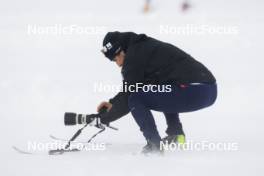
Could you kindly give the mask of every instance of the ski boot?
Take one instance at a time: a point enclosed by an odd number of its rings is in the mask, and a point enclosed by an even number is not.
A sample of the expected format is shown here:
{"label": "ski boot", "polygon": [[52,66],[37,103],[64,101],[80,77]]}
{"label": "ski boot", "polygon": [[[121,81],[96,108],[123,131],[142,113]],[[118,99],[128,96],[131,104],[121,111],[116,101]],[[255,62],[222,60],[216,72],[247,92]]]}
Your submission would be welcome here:
{"label": "ski boot", "polygon": [[142,151],[140,152],[145,155],[152,154],[161,154],[162,156],[163,152],[163,149],[160,149],[160,145],[159,143],[157,144],[150,141],[147,141],[147,145],[143,147]]}
{"label": "ski boot", "polygon": [[175,143],[181,145],[185,144],[186,141],[185,136],[184,134],[180,134],[178,135],[169,135],[163,138],[162,140],[164,143],[168,142],[168,144]]}

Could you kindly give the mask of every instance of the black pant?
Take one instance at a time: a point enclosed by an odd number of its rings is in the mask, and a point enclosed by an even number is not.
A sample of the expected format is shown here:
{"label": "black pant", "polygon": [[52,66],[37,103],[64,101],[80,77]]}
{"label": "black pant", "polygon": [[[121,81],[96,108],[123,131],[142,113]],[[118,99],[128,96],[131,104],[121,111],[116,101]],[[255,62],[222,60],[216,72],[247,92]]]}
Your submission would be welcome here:
{"label": "black pant", "polygon": [[144,137],[148,140],[155,142],[159,142],[161,138],[157,130],[155,122],[152,114],[150,110],[153,110],[162,112],[165,114],[168,126],[167,133],[172,134],[183,133],[181,124],[179,118],[178,114],[185,112],[190,112],[205,108],[211,105],[215,102],[217,95],[217,88],[216,84],[199,84],[197,85],[188,85],[184,86],[172,85],[172,91],[164,93],[158,92],[143,92],[143,91],[132,93],[129,98],[129,107],[134,118],[143,133]]}

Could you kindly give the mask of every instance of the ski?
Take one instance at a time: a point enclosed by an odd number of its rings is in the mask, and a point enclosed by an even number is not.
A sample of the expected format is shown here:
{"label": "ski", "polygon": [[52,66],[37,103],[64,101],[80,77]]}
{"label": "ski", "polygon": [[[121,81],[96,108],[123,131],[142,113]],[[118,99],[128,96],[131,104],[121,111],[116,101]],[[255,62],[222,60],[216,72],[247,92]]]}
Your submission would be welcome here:
{"label": "ski", "polygon": [[[64,138],[57,137],[53,135],[50,134],[49,137],[54,140],[65,142],[68,142],[68,139]],[[74,143],[87,143],[87,141],[71,141]]]}
{"label": "ski", "polygon": [[12,146],[12,148],[16,151],[21,154],[25,154],[30,155],[34,154],[34,153],[23,150],[15,146]]}
{"label": "ski", "polygon": [[69,140],[62,138],[60,138],[50,134],[49,136],[51,139],[60,141],[67,142]]}
{"label": "ski", "polygon": [[51,155],[61,155],[65,153],[66,152],[79,152],[82,150],[76,149],[57,149],[53,150],[49,150],[48,154]]}
{"label": "ski", "polygon": [[[53,135],[50,134],[49,137],[54,140],[65,142],[68,142],[68,140],[64,138],[57,137]],[[72,143],[82,143],[85,144],[90,142],[87,141],[72,141]],[[107,146],[113,145],[110,143],[103,143]]]}
{"label": "ski", "polygon": [[[82,150],[74,149],[56,149],[54,150],[50,150],[46,153],[49,155],[60,155],[66,152],[68,153],[71,152],[78,152]],[[41,153],[36,153],[27,151],[22,149],[15,146],[12,146],[13,149],[20,154],[31,155],[37,155]]]}

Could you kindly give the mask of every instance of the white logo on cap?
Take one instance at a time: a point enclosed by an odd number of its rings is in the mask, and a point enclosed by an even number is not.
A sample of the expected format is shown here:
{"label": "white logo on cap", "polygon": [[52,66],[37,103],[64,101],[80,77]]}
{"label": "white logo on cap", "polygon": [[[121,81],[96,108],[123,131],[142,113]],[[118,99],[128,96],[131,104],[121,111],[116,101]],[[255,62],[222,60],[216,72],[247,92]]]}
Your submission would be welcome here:
{"label": "white logo on cap", "polygon": [[112,45],[109,41],[106,45],[106,47],[109,51],[112,47]]}

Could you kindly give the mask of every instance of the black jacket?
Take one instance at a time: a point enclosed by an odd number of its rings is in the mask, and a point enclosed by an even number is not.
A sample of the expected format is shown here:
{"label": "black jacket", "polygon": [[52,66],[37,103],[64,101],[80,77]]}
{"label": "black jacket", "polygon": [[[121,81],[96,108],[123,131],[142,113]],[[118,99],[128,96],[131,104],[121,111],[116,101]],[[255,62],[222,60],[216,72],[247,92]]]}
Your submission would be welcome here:
{"label": "black jacket", "polygon": [[[126,54],[123,66],[121,72],[124,80],[128,85],[137,83],[139,82],[147,84],[177,84],[200,83],[215,83],[216,81],[214,77],[210,71],[202,64],[180,49],[168,43],[163,42],[147,36],[144,34],[137,34],[130,32],[125,33],[120,33],[119,39],[122,44]],[[110,99],[110,103],[112,103],[113,107],[112,112],[110,111],[105,119],[110,122],[115,120],[129,113],[129,110],[127,104],[129,93],[123,92],[119,92],[114,98]]]}

